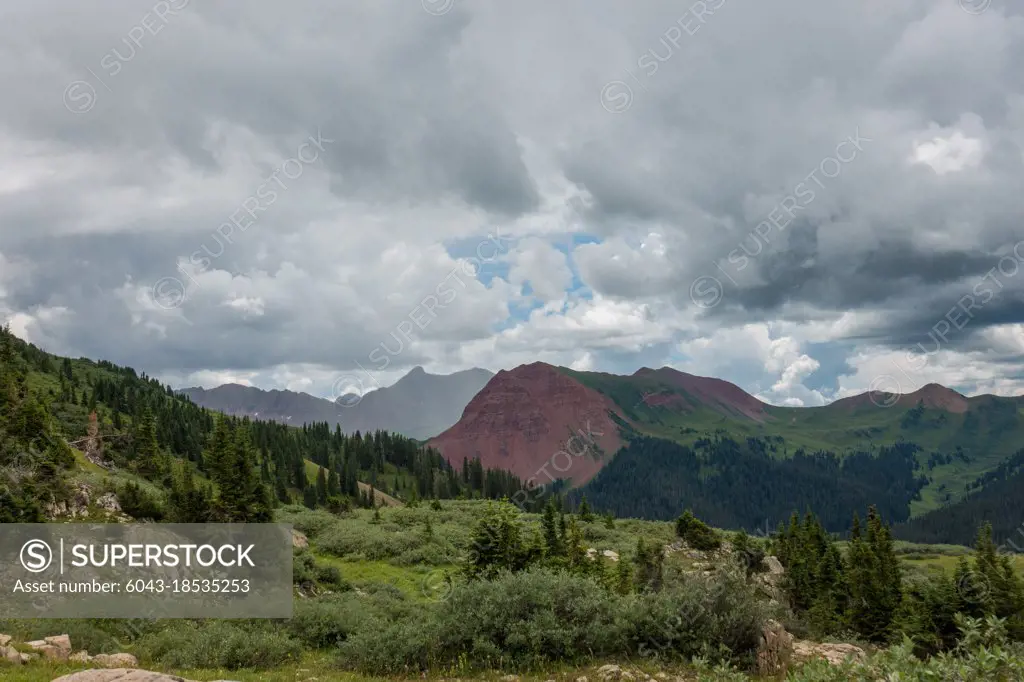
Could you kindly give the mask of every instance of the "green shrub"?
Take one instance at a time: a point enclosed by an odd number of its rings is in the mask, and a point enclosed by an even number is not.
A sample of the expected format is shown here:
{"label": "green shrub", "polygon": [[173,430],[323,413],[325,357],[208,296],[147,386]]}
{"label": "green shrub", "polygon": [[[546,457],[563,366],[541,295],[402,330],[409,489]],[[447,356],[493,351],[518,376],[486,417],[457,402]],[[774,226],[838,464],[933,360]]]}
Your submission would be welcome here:
{"label": "green shrub", "polygon": [[147,519],[160,522],[164,516],[164,509],[161,502],[157,497],[134,482],[128,481],[116,489],[117,498],[123,512],[136,519]]}
{"label": "green shrub", "polygon": [[293,556],[293,584],[306,587],[311,586],[317,586],[335,591],[346,591],[352,589],[350,584],[343,578],[338,568],[318,561],[312,554],[304,550],[297,550]]}
{"label": "green shrub", "polygon": [[375,676],[416,673],[428,669],[430,663],[438,658],[434,646],[437,637],[431,633],[435,625],[430,613],[422,612],[400,620],[390,620],[375,618],[365,621],[359,630],[340,645],[339,661],[346,667],[354,668]]}
{"label": "green shrub", "polygon": [[739,662],[745,665],[751,664],[758,645],[762,624],[772,614],[741,575],[724,572],[712,578],[701,578],[691,575],[658,593],[643,593],[627,603],[622,618],[625,624],[625,635],[640,656],[684,660],[701,655],[715,662]]}
{"label": "green shrub", "polygon": [[166,667],[179,669],[220,668],[231,670],[243,669],[267,669],[298,659],[301,653],[301,643],[282,632],[273,629],[271,623],[261,622],[256,624],[225,621],[179,621],[154,634],[143,637],[138,644],[138,651],[143,659]]}
{"label": "green shrub", "polygon": [[715,531],[694,516],[690,510],[686,510],[676,521],[676,534],[693,548],[702,551],[713,551],[720,547],[721,541]]}
{"label": "green shrub", "polygon": [[438,652],[446,661],[454,661],[464,651],[476,665],[512,668],[532,668],[549,661],[577,662],[622,650],[623,639],[621,628],[616,621],[621,610],[621,598],[616,594],[606,591],[590,578],[537,568],[514,574],[505,573],[493,581],[475,581],[456,591],[438,612]]}
{"label": "green shrub", "polygon": [[305,534],[309,539],[313,540],[324,530],[340,522],[340,518],[324,510],[310,510],[300,505],[290,505],[281,508],[277,511],[275,520],[281,523],[291,523],[295,529]]}
{"label": "green shrub", "polygon": [[[702,653],[718,660],[749,663],[757,646],[761,625],[768,614],[742,579],[726,577],[720,583],[695,580],[659,593],[621,595],[605,589],[589,577],[537,567],[520,572],[500,574],[495,580],[477,580],[459,586],[448,601],[414,609],[377,610],[345,632],[339,655],[343,666],[374,674],[410,674],[429,669],[533,669],[554,663],[578,664],[637,655],[685,658]],[[328,632],[327,639],[336,637],[330,614],[303,617],[318,624],[309,633]]]}
{"label": "green shrub", "polygon": [[369,619],[379,615],[378,610],[365,606],[366,599],[354,599],[346,595],[333,595],[326,597],[296,602],[293,616],[287,623],[288,632],[306,647],[316,649],[325,648],[339,645]]}

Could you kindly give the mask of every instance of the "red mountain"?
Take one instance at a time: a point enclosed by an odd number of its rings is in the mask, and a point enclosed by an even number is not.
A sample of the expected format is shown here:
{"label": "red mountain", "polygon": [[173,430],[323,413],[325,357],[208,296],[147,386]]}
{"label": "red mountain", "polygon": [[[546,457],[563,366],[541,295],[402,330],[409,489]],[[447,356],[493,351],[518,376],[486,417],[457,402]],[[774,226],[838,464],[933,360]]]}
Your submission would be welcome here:
{"label": "red mountain", "polygon": [[621,411],[609,398],[571,378],[554,366],[538,362],[497,373],[469,403],[458,423],[427,443],[439,450],[453,466],[461,467],[464,460],[479,456],[484,467],[510,470],[526,481],[532,478],[540,485],[558,478],[570,478],[574,485],[580,485],[591,479],[622,445],[618,427],[611,417],[612,412],[624,419]]}
{"label": "red mountain", "polygon": [[[764,421],[767,417],[765,404],[736,385],[720,379],[696,376],[667,367],[663,367],[656,370],[644,367],[631,376],[642,378],[650,378],[684,391],[705,405],[726,412],[744,416],[757,421]],[[648,404],[657,404],[659,396],[655,395],[644,398]],[[678,400],[678,394],[670,394]]]}
{"label": "red mountain", "polygon": [[898,405],[909,408],[915,407],[919,402],[923,404],[925,408],[942,410],[952,413],[963,413],[969,410],[969,399],[956,391],[938,384],[930,383],[911,393],[897,395],[892,393],[878,392],[871,392],[859,394],[835,401],[826,407],[833,408],[845,408],[852,411],[862,407],[875,408],[882,406]]}

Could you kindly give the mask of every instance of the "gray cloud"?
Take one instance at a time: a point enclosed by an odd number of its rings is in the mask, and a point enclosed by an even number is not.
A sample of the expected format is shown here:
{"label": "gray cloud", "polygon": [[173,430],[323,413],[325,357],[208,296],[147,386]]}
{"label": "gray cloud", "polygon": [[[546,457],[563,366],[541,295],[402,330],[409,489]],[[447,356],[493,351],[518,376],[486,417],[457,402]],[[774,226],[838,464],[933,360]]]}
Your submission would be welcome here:
{"label": "gray cloud", "polygon": [[[861,354],[918,343],[1023,235],[1024,113],[1024,13],[999,1],[975,17],[951,2],[873,3],[870,11],[838,2],[761,4],[748,0],[715,0],[706,16],[668,0],[628,6],[609,0],[503,4],[461,0],[440,16],[398,0],[357,5],[311,0],[289,3],[167,2],[80,4],[17,1],[5,8],[0,30],[0,240],[0,312],[55,351],[105,357],[169,376],[248,374],[278,383],[315,375],[313,391],[384,344],[465,260],[453,258],[443,244],[479,242],[498,228],[518,245],[514,275],[459,279],[453,300],[408,336],[385,376],[420,363],[441,371],[478,363],[496,369],[534,358],[624,372],[632,361],[685,363],[690,341],[750,333],[746,325],[784,324],[758,341],[784,343],[787,352],[757,356],[764,367],[819,364],[799,389],[780,385],[770,398],[816,400],[805,388],[853,389],[844,379],[868,366]],[[1005,365],[1013,351],[993,349],[992,336],[1023,322],[1024,277],[1002,277],[1000,289],[943,348]],[[318,131],[331,142],[248,226],[220,245],[215,234]],[[559,309],[556,287],[568,281],[543,241],[565,232],[584,232],[599,241],[576,246],[572,259],[587,294],[567,294]],[[816,194],[785,227],[761,228],[802,182]],[[693,304],[690,284],[706,275],[722,281],[721,303],[706,310]],[[166,310],[152,300],[152,286],[170,277],[186,287],[183,305]],[[829,178],[826,161],[857,131],[871,140]],[[768,390],[782,370],[747,368],[734,378],[750,390]],[[525,319],[509,318],[525,284],[549,307]],[[626,109],[611,114],[601,92],[610,81],[627,87]],[[721,353],[687,369],[727,373]],[[223,253],[198,270],[191,256],[205,248]]]}

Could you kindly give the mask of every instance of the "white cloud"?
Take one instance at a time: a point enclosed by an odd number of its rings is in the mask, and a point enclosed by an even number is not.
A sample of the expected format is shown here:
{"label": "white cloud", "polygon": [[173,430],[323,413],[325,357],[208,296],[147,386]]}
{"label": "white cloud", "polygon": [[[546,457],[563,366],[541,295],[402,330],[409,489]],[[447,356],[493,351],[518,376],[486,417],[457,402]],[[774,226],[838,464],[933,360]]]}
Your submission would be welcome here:
{"label": "white cloud", "polygon": [[510,255],[509,283],[519,287],[529,284],[533,296],[543,303],[562,300],[572,281],[572,273],[567,264],[565,255],[540,238],[530,237],[520,241]]}

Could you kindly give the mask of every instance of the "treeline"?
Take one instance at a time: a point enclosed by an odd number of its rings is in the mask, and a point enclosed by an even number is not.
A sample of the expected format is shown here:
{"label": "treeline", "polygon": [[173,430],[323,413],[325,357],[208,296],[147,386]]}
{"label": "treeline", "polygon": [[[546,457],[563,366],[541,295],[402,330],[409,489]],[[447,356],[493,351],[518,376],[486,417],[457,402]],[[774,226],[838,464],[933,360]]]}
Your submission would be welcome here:
{"label": "treeline", "polygon": [[507,472],[482,468],[478,459],[466,462],[458,472],[437,451],[400,435],[383,432],[346,434],[324,422],[295,427],[272,422],[227,416],[206,410],[155,379],[109,362],[55,357],[0,328],[0,468],[7,472],[19,460],[39,477],[20,486],[0,482],[0,518],[40,519],[40,501],[66,498],[63,473],[75,464],[69,441],[115,467],[138,475],[166,490],[166,506],[139,485],[128,485],[117,491],[128,507],[145,518],[197,521],[263,519],[273,504],[303,501],[309,506],[371,504],[372,497],[359,490],[358,482],[367,482],[377,490],[406,499],[497,498],[512,495],[523,487],[521,480]]}
{"label": "treeline", "polygon": [[[894,532],[899,539],[913,542],[933,544],[937,543],[970,544],[978,526],[987,522],[991,524],[995,542],[1006,546],[1008,551],[1024,554],[1024,471],[1008,463],[1002,469],[1007,472],[1016,471],[1005,477],[986,476],[986,483],[983,488],[954,503],[910,520],[895,527]],[[1019,461],[1021,452],[1013,457]]]}
{"label": "treeline", "polygon": [[749,531],[774,527],[779,520],[787,518],[792,508],[816,510],[826,529],[837,532],[846,528],[853,510],[878,502],[880,513],[898,522],[909,518],[911,501],[917,498],[927,479],[919,473],[916,444],[902,443],[880,447],[877,453],[856,453],[841,459],[831,452],[806,453],[802,450],[783,460],[772,455],[773,444],[753,437],[742,443],[722,434],[696,441],[692,447],[657,438],[635,437],[583,490],[570,494],[570,500],[585,492],[595,508],[613,512],[619,517],[674,519],[682,505],[715,527],[743,528]]}
{"label": "treeline", "polygon": [[855,515],[844,553],[815,516],[807,514],[801,522],[797,514],[773,536],[773,549],[786,569],[785,586],[793,610],[807,621],[819,635],[838,635],[851,632],[866,640],[879,643],[894,642],[908,636],[922,653],[932,654],[954,648],[960,635],[959,621],[963,618],[1003,618],[1010,639],[1024,640],[1024,583],[1016,572],[1010,556],[997,550],[989,524],[977,531],[973,558],[962,557],[955,571],[913,580],[905,576],[895,550],[891,530],[873,506],[863,526]]}
{"label": "treeline", "polygon": [[26,359],[15,346],[7,329],[0,329],[0,523],[29,523],[43,520],[42,500],[66,497],[67,491],[63,484],[63,472],[74,465],[73,452],[66,444],[54,417],[50,414],[44,401],[29,390],[28,380],[30,363],[40,363],[40,357],[31,355]]}

